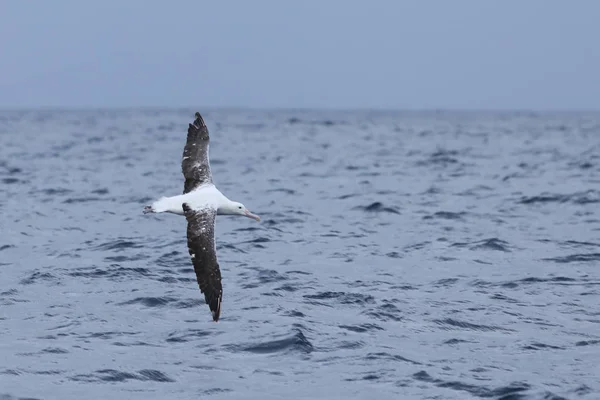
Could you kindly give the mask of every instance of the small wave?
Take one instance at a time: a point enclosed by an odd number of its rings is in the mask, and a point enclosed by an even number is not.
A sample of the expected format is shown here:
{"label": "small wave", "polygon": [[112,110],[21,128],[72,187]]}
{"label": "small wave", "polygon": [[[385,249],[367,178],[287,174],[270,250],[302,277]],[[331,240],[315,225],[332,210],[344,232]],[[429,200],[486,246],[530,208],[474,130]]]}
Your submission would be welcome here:
{"label": "small wave", "polygon": [[203,338],[212,334],[212,332],[198,329],[189,329],[183,332],[177,331],[169,334],[166,340],[167,342],[176,343],[180,343],[192,341],[199,338]]}
{"label": "small wave", "polygon": [[143,246],[142,244],[134,242],[135,241],[122,239],[117,239],[117,240],[106,242],[101,244],[94,247],[93,250],[102,251],[115,250],[119,251],[131,248],[142,248]]}
{"label": "small wave", "polygon": [[585,346],[596,345],[600,345],[600,340],[590,340],[586,341],[579,341],[575,343],[575,346]]}
{"label": "small wave", "polygon": [[558,263],[586,262],[600,261],[600,253],[590,253],[586,254],[575,254],[567,256],[561,257],[547,258],[543,258],[542,261],[550,261]]}
{"label": "small wave", "polygon": [[96,370],[94,374],[81,374],[71,377],[70,380],[80,382],[123,382],[129,380],[149,381],[166,383],[171,382],[175,382],[175,380],[169,377],[164,373],[157,370],[147,369],[140,370],[136,373],[125,372],[112,369]]}
{"label": "small wave", "polygon": [[524,351],[525,350],[542,350],[546,349],[557,350],[564,350],[565,348],[560,346],[556,346],[544,344],[544,343],[535,342],[525,346],[523,346]]}
{"label": "small wave", "polygon": [[28,277],[21,280],[20,283],[24,285],[28,285],[40,282],[51,282],[59,285],[60,281],[57,277],[50,273],[45,272],[35,271]]}
{"label": "small wave", "polygon": [[468,247],[469,249],[474,251],[479,250],[492,250],[496,251],[511,252],[509,243],[503,240],[496,238],[490,238],[479,241],[473,242],[462,242],[454,243],[450,246],[455,247]]}
{"label": "small wave", "polygon": [[316,300],[335,300],[341,304],[373,304],[375,301],[374,297],[370,295],[366,295],[358,293],[334,292],[326,291],[328,292],[322,292],[312,295],[304,295],[303,297],[307,299]]}
{"label": "small wave", "polygon": [[64,204],[70,204],[83,203],[104,200],[104,199],[97,197],[81,197],[79,198],[69,198],[63,201]]}
{"label": "small wave", "polygon": [[399,321],[403,320],[402,311],[398,307],[391,303],[387,302],[386,303],[378,306],[375,310],[371,310],[364,312],[364,314],[379,320],[382,321]]}
{"label": "small wave", "polygon": [[163,307],[168,306],[174,308],[190,308],[202,306],[205,302],[199,299],[201,298],[195,299],[180,300],[170,297],[140,297],[125,302],[117,303],[117,305],[125,306],[130,305],[134,305],[139,304],[146,307]]}
{"label": "small wave", "polygon": [[387,213],[400,214],[400,212],[396,209],[397,208],[384,206],[383,203],[379,202],[374,202],[369,205],[365,206],[359,206],[354,208],[354,209],[372,213],[378,213],[383,212]]}
{"label": "small wave", "polygon": [[483,325],[475,324],[463,321],[456,320],[451,318],[433,320],[433,322],[439,325],[444,329],[448,330],[453,329],[461,329],[479,331],[511,331],[513,330],[501,327],[492,325]]}
{"label": "small wave", "polygon": [[577,192],[570,194],[555,194],[545,193],[535,196],[524,196],[517,202],[525,205],[540,203],[551,203],[555,202],[560,203],[564,203],[568,202],[581,205],[600,202],[600,193],[594,189],[582,192]]}
{"label": "small wave", "polygon": [[286,121],[291,125],[302,124],[319,125],[328,127],[337,124],[333,121],[329,120],[315,120],[311,121],[307,120],[303,120],[299,118],[295,117],[291,117]]}
{"label": "small wave", "polygon": [[464,216],[468,215],[467,214],[466,212],[457,212],[439,211],[431,215],[427,215],[423,217],[423,219],[428,220],[436,219],[455,220],[464,220]]}
{"label": "small wave", "polygon": [[7,394],[4,394],[0,393],[0,400],[42,400],[38,398],[26,397],[16,397],[6,393]]}
{"label": "small wave", "polygon": [[[138,334],[141,332],[119,331],[107,331],[103,332],[92,332],[84,334],[78,335],[78,338],[83,339],[96,339],[109,340],[120,337],[127,336],[133,336]],[[56,339],[56,337],[52,337],[52,339]],[[50,337],[45,337],[48,338]]]}
{"label": "small wave", "polygon": [[135,278],[153,276],[154,274],[149,269],[141,267],[123,267],[118,264],[109,264],[111,265],[100,267],[91,267],[79,268],[73,271],[67,273],[67,275],[74,277],[93,278],[106,278],[115,280]]}
{"label": "small wave", "polygon": [[410,363],[416,365],[421,365],[421,363],[401,356],[399,355],[395,355],[383,352],[378,352],[376,353],[369,353],[364,357],[368,360],[388,360],[398,362],[405,362]]}
{"label": "small wave", "polygon": [[441,379],[436,379],[432,377],[425,371],[419,371],[413,375],[413,379],[420,381],[434,384],[438,387],[451,389],[459,391],[465,391],[476,397],[489,398],[497,398],[506,400],[513,399],[518,399],[522,398],[521,393],[530,389],[530,385],[520,382],[511,383],[510,385],[493,389],[490,389],[483,386],[474,385],[456,381],[445,381]]}
{"label": "small wave", "polygon": [[367,324],[355,325],[340,325],[339,328],[347,330],[358,333],[362,333],[366,332],[379,330],[383,330],[384,329],[375,324],[365,323]]}
{"label": "small wave", "polygon": [[267,190],[267,193],[274,193],[279,192],[290,195],[294,195],[297,193],[296,191],[292,189],[282,188],[276,188],[278,189],[273,189]]}
{"label": "small wave", "polygon": [[229,346],[230,349],[236,351],[242,351],[255,353],[259,354],[296,352],[305,353],[310,353],[314,349],[312,344],[300,329],[296,329],[295,333],[291,336],[286,338],[277,340],[262,342],[254,344],[240,345]]}

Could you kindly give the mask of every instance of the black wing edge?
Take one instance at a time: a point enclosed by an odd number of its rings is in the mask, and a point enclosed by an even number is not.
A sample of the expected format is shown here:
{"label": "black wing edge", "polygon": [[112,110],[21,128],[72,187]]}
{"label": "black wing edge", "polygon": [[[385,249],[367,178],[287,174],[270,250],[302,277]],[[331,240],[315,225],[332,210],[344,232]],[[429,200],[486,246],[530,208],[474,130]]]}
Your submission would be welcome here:
{"label": "black wing edge", "polygon": [[[208,150],[207,146],[210,140],[208,128],[200,112],[195,112],[195,118],[194,122],[189,124],[186,142],[183,153],[182,170],[185,180],[183,194],[190,192],[200,185],[206,182],[212,182],[210,167],[208,163]],[[198,160],[203,161],[200,167],[194,164]],[[197,168],[201,168],[202,172],[196,171]]]}
{"label": "black wing edge", "polygon": [[199,112],[195,112],[195,119],[193,124],[189,124],[189,128],[188,131],[189,133],[189,129],[194,129],[199,130],[203,128],[207,128],[207,126],[204,121],[203,118]]}
{"label": "black wing edge", "polygon": [[[205,296],[205,303],[209,306],[212,316],[214,322],[218,322],[220,317],[222,298],[222,293],[221,276],[219,266],[215,256],[214,260],[211,260],[211,257],[207,257],[203,260],[196,253],[192,262],[196,274],[199,287],[201,291]],[[192,249],[193,243],[191,239],[190,230],[194,230],[197,223],[198,213],[192,209],[187,203],[183,203],[182,207],[188,224],[188,247],[190,256],[194,253]],[[213,282],[210,278],[211,272],[215,273],[216,282]],[[209,266],[201,264],[211,264],[215,271],[207,270]],[[214,250],[214,242],[210,245]]]}

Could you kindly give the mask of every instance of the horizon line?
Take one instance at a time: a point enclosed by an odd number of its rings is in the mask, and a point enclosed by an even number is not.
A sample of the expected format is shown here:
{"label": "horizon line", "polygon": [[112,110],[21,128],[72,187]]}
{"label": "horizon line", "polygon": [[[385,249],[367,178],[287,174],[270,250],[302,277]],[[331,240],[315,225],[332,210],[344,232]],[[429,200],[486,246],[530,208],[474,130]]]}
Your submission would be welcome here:
{"label": "horizon line", "polygon": [[0,106],[0,112],[13,111],[134,111],[155,110],[177,111],[202,109],[208,111],[267,111],[300,112],[317,112],[321,111],[338,112],[422,112],[453,113],[468,112],[497,113],[593,113],[600,112],[600,109],[588,108],[553,108],[517,107],[511,108],[507,107],[487,108],[447,107],[342,107],[320,106],[299,106],[295,107],[267,106],[256,107],[250,106],[218,106],[214,105],[186,106],[133,105],[125,106],[90,105],[82,106],[67,105],[52,106],[40,105],[36,106]]}

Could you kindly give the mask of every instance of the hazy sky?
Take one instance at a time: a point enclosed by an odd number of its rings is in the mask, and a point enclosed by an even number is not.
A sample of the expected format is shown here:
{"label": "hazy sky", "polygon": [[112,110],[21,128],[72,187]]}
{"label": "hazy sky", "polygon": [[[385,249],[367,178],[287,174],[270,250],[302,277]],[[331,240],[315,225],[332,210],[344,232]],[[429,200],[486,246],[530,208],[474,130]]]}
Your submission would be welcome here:
{"label": "hazy sky", "polygon": [[596,0],[294,0],[171,0],[167,1],[121,0],[0,0],[0,108],[47,106],[53,107],[198,106],[375,108],[564,109],[600,109],[600,1]]}

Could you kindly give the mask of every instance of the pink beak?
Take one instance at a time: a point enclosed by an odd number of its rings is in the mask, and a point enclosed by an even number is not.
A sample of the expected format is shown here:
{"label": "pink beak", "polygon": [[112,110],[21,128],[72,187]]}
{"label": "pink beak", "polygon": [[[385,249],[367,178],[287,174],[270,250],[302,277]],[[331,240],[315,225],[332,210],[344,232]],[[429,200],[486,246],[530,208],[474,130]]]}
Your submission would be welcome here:
{"label": "pink beak", "polygon": [[259,216],[252,213],[248,210],[246,210],[245,213],[246,216],[250,218],[257,220],[255,221],[260,221],[260,217]]}

